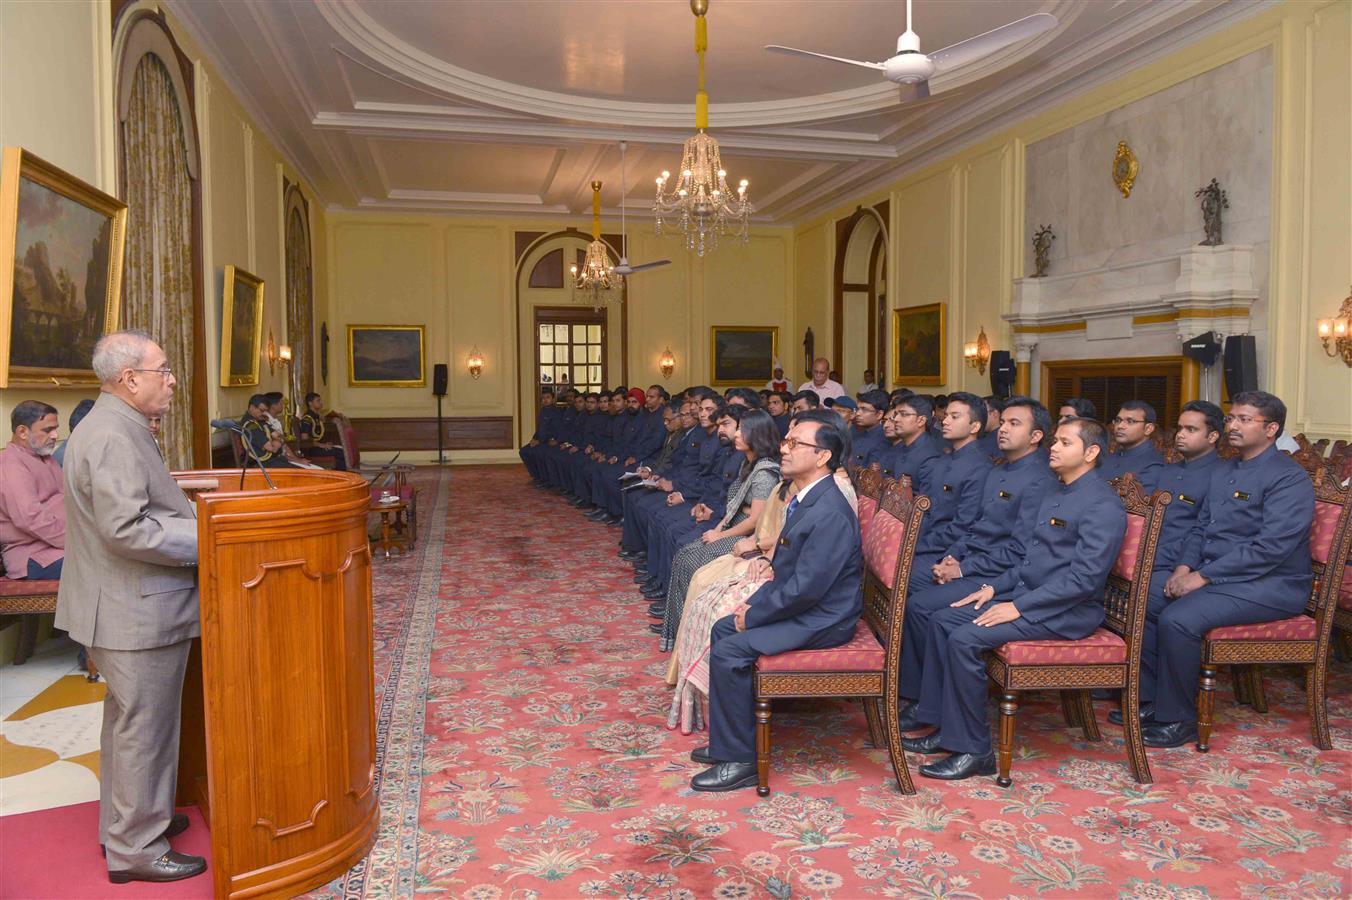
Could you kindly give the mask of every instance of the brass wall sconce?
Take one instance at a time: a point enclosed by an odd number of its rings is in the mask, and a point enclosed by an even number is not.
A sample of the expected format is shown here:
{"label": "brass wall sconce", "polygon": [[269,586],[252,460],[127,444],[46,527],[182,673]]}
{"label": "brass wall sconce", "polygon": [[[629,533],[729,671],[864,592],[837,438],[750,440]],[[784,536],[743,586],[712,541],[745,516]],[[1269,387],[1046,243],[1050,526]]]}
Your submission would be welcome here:
{"label": "brass wall sconce", "polygon": [[484,365],[484,358],[476,345],[472,349],[467,359],[467,367],[470,375],[476,380],[480,379]]}
{"label": "brass wall sconce", "polygon": [[279,358],[279,348],[275,341],[273,333],[271,329],[269,329],[266,351],[266,357],[268,362],[270,375],[275,373],[275,368]]}
{"label": "brass wall sconce", "polygon": [[278,362],[284,365],[290,365],[293,360],[293,353],[291,345],[283,344],[278,347]]}
{"label": "brass wall sconce", "polygon": [[982,326],[976,341],[964,344],[963,355],[966,364],[977,369],[980,374],[984,374],[991,356],[991,348]]}
{"label": "brass wall sconce", "polygon": [[673,354],[668,346],[661,355],[658,362],[659,368],[664,378],[669,378],[673,374],[676,362]]}
{"label": "brass wall sconce", "polygon": [[1348,366],[1352,368],[1352,291],[1343,301],[1337,317],[1317,320],[1317,333],[1328,357],[1339,358]]}

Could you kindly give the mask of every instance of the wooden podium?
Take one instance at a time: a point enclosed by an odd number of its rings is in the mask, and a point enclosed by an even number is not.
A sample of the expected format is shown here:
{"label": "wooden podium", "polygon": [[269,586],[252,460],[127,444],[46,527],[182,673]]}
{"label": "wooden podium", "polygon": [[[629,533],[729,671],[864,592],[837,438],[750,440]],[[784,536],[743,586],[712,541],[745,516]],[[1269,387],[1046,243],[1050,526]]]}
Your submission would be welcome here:
{"label": "wooden podium", "polygon": [[379,817],[375,780],[376,737],[373,677],[371,560],[366,525],[370,491],[360,475],[335,471],[268,470],[278,490],[270,490],[260,472],[250,470],[240,491],[239,471],[175,472],[181,487],[195,499],[199,524],[199,572],[202,637],[194,646],[185,681],[178,793],[179,803],[197,803],[209,824],[212,842],[212,872],[216,897],[289,897],[334,879],[363,858],[374,844]]}

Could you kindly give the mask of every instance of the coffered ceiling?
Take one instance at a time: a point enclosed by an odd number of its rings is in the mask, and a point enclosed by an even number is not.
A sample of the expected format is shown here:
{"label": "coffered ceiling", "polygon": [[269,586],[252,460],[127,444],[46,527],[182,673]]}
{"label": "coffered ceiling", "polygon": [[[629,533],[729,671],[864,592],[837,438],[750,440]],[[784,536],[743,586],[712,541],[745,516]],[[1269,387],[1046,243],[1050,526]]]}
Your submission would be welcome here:
{"label": "coffered ceiling", "polygon": [[[649,210],[656,174],[679,165],[681,142],[693,132],[696,70],[689,0],[165,0],[252,114],[331,208],[586,217],[592,179],[603,179],[603,205],[614,214],[620,204],[619,140],[629,140],[627,209]],[[931,81],[937,98],[917,107],[898,104],[898,89],[869,70],[766,53],[764,43],[786,44],[857,59],[887,59],[906,23],[902,0],[711,0],[707,65],[711,133],[719,139],[730,179],[748,178],[759,221],[782,224],[803,219],[970,141],[1271,5],[1274,0],[914,0],[914,29],[929,52],[1035,12],[1052,12],[1060,22],[1054,31]]]}

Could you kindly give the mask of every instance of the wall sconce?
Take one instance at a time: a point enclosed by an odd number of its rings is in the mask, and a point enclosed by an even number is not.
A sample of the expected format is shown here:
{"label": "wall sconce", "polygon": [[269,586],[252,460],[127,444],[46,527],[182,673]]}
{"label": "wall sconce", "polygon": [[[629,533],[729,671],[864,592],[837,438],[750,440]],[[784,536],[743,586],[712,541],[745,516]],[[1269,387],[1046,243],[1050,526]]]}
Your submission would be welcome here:
{"label": "wall sconce", "polygon": [[291,345],[283,344],[278,347],[278,360],[281,364],[290,365],[293,360],[293,353]]}
{"label": "wall sconce", "polygon": [[1337,317],[1317,320],[1317,333],[1327,355],[1336,358],[1340,357],[1347,366],[1352,367],[1352,291],[1342,303]]}
{"label": "wall sconce", "polygon": [[966,364],[977,369],[980,374],[984,374],[991,355],[991,348],[982,326],[976,341],[964,345],[963,354]]}
{"label": "wall sconce", "polygon": [[470,374],[475,380],[479,379],[482,373],[484,362],[483,356],[476,345],[471,351],[467,359],[467,367]]}
{"label": "wall sconce", "polygon": [[669,378],[673,374],[676,362],[672,352],[668,346],[659,358],[658,362],[660,370],[664,378]]}
{"label": "wall sconce", "polygon": [[279,349],[274,339],[273,331],[269,329],[266,351],[266,357],[268,362],[270,375],[275,373],[275,368],[279,358]]}

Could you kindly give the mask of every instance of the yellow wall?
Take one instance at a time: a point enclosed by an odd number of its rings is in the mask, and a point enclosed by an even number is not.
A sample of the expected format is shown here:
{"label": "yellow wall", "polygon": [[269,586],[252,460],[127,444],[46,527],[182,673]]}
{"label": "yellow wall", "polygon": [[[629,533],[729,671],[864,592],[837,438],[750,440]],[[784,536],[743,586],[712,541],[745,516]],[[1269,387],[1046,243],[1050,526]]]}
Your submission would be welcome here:
{"label": "yellow wall", "polygon": [[1314,320],[1334,314],[1352,282],[1352,38],[1352,3],[1290,2],[1022,122],[955,155],[902,177],[885,189],[843,201],[837,209],[795,227],[798,315],[822,326],[817,346],[829,346],[831,272],[834,258],[834,223],[858,207],[890,198],[892,210],[889,271],[893,307],[948,301],[947,384],[926,391],[988,390],[988,379],[962,364],[961,349],[983,325],[992,347],[1012,349],[1010,330],[999,316],[1010,309],[1012,279],[1024,275],[1023,147],[1269,45],[1274,50],[1274,83],[1271,290],[1266,388],[1284,398],[1290,410],[1288,428],[1315,436],[1352,437],[1352,369],[1325,355],[1314,333]]}

